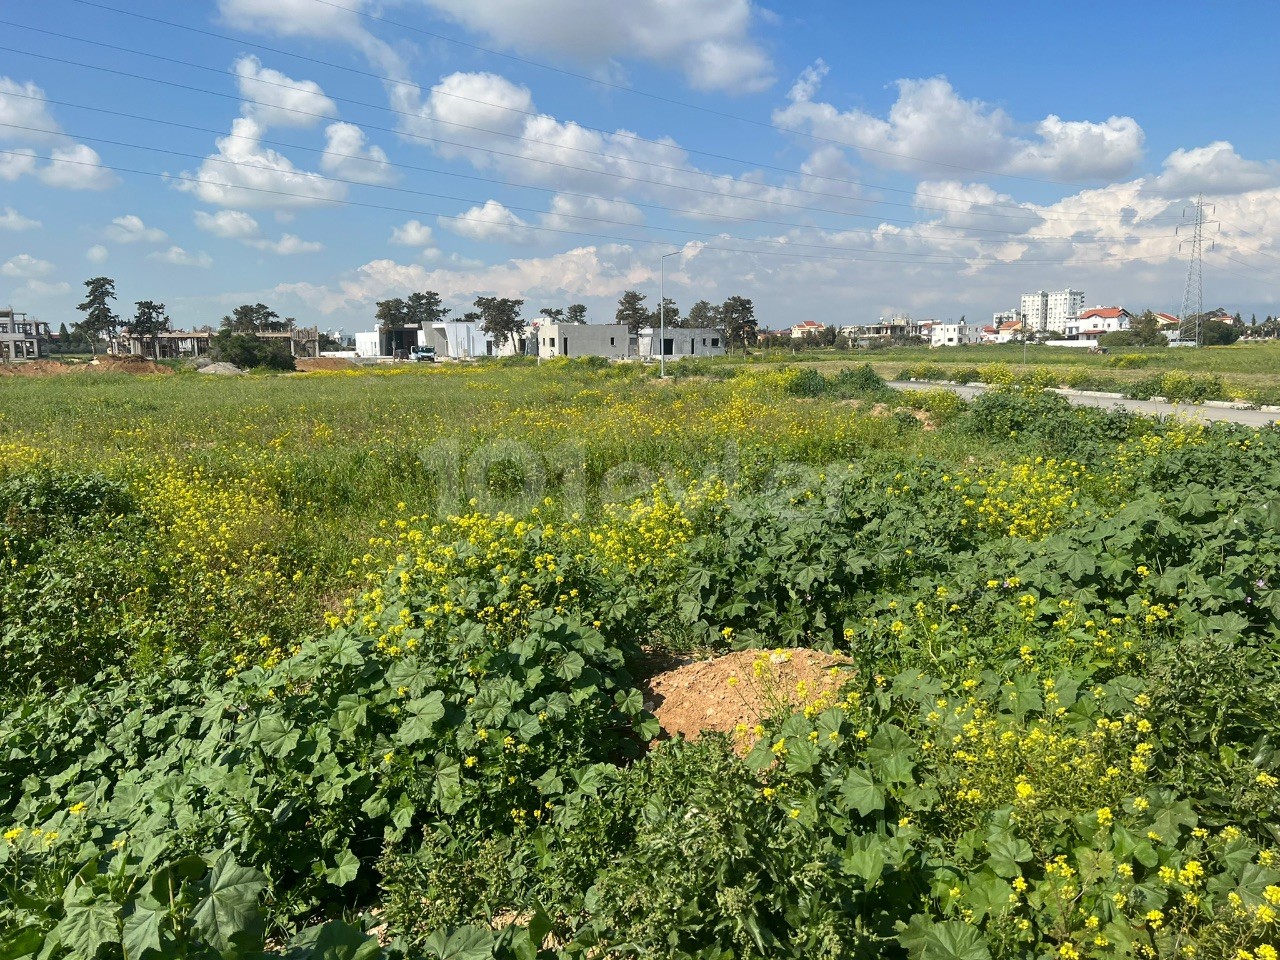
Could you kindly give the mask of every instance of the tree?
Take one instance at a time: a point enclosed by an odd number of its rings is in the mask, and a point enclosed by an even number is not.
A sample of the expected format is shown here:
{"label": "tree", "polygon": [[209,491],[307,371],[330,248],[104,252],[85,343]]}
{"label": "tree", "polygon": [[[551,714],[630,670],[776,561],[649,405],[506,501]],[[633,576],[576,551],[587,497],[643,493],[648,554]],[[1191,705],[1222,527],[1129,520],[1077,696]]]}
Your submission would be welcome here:
{"label": "tree", "polygon": [[545,317],[547,323],[561,323],[564,319],[564,310],[557,308],[551,308],[545,307],[540,309],[540,314]]}
{"label": "tree", "polygon": [[580,303],[569,305],[566,314],[566,321],[575,324],[586,324],[586,306]]}
{"label": "tree", "polygon": [[1218,319],[1209,319],[1202,322],[1200,330],[1201,342],[1205,346],[1228,345],[1237,341],[1241,335],[1240,328],[1231,323]]}
{"label": "tree", "polygon": [[482,330],[492,338],[497,348],[501,349],[509,340],[513,340],[524,329],[525,324],[520,315],[524,300],[492,297],[479,297],[474,301],[482,319]]}
{"label": "tree", "polygon": [[476,311],[468,311],[462,315],[462,321],[474,323],[481,321],[483,318],[482,314]]}
{"label": "tree", "polygon": [[633,290],[626,290],[620,299],[618,308],[615,315],[617,323],[626,325],[630,334],[637,334],[640,329],[649,324],[650,313],[644,308],[645,295]]}
{"label": "tree", "polygon": [[421,329],[427,329],[431,324],[443,321],[451,312],[449,308],[443,307],[440,295],[434,291],[426,291],[412,294],[404,302],[404,314],[405,322],[419,325]]}
{"label": "tree", "polygon": [[379,329],[384,332],[402,329],[409,320],[409,306],[403,298],[395,298],[376,302],[375,318],[379,324]]}
{"label": "tree", "polygon": [[65,322],[61,322],[57,336],[57,349],[59,353],[68,353],[71,345],[72,337],[65,323]]}
{"label": "tree", "polygon": [[1121,333],[1128,332],[1131,336],[1131,343],[1104,343],[1101,337],[1099,341],[1103,346],[1119,345],[1150,346],[1166,346],[1168,341],[1164,334],[1159,329],[1159,321],[1152,311],[1148,310],[1131,321],[1129,331],[1117,331]]}
{"label": "tree", "polygon": [[683,325],[690,328],[711,329],[719,328],[721,324],[720,308],[704,300],[699,300],[690,310]]}
{"label": "tree", "polygon": [[138,301],[136,305],[136,313],[129,325],[130,334],[150,343],[153,359],[159,359],[158,346],[159,334],[171,330],[171,323],[164,304],[151,301]]}
{"label": "tree", "polygon": [[87,289],[86,300],[76,308],[85,314],[84,319],[74,325],[81,337],[88,341],[95,356],[97,343],[102,337],[113,338],[117,331],[119,318],[111,309],[109,301],[116,299],[113,279],[105,277],[96,277],[83,282]]}
{"label": "tree", "polygon": [[279,370],[294,370],[297,366],[287,343],[264,341],[251,332],[236,332],[224,324],[223,328],[211,338],[210,356],[213,360],[232,364],[243,369],[260,368]]}
{"label": "tree", "polygon": [[288,328],[289,321],[280,322],[278,314],[262,303],[244,304],[234,309],[231,315],[222,317],[221,328],[233,334],[253,335],[262,332],[278,332]]}
{"label": "tree", "polygon": [[661,315],[657,308],[650,315],[650,325],[656,328],[663,324],[668,328],[678,328],[682,326],[679,308],[672,298],[663,298],[662,303],[663,309]]}
{"label": "tree", "polygon": [[755,345],[758,338],[758,321],[754,313],[754,307],[752,299],[734,296],[726,300],[719,310],[729,347]]}

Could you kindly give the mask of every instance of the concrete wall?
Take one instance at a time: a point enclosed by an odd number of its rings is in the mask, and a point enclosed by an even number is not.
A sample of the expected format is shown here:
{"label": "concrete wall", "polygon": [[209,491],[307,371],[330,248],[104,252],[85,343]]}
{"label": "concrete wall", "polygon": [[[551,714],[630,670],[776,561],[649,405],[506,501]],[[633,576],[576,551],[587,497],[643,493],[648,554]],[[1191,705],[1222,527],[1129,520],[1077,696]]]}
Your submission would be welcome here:
{"label": "concrete wall", "polygon": [[573,357],[596,356],[618,359],[629,357],[630,337],[626,326],[619,324],[552,324],[543,324],[534,332],[539,357],[545,359],[561,356]]}
{"label": "concrete wall", "polygon": [[[708,328],[668,328],[666,332],[666,357],[673,358],[691,356],[704,357],[725,355],[726,350],[726,335],[720,330]],[[643,358],[657,358],[659,354],[659,330],[652,328],[642,328],[637,339],[638,355]]]}

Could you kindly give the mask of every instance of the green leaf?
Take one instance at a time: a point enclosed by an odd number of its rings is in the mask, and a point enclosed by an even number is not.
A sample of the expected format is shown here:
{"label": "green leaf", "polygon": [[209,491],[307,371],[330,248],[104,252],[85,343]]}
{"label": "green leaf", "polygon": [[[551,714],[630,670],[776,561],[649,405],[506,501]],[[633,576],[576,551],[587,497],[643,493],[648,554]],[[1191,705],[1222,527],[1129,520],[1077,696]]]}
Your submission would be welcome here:
{"label": "green leaf", "polygon": [[344,848],[336,857],[334,865],[325,872],[325,879],[330,883],[339,887],[343,886],[355,879],[358,874],[360,866],[360,861],[348,848]]}
{"label": "green leaf", "polygon": [[990,960],[991,955],[984,939],[976,927],[959,921],[947,921],[940,923],[933,923],[917,915],[899,939],[907,947],[913,960]]}
{"label": "green leaf", "polygon": [[903,783],[911,781],[914,761],[915,746],[907,734],[895,725],[888,724],[881,727],[871,739],[867,752],[868,758],[879,777],[890,783]]}
{"label": "green leaf", "polygon": [[447,935],[442,931],[438,931],[428,938],[424,945],[427,956],[439,960],[492,960],[493,950],[493,933],[487,929],[474,926],[469,926],[455,930]]}
{"label": "green leaf", "polygon": [[194,930],[220,952],[228,952],[237,942],[260,941],[262,926],[257,904],[259,894],[267,887],[266,877],[255,869],[240,866],[231,853],[221,856],[214,865],[210,879],[210,892],[196,907],[191,916]]}
{"label": "green leaf", "polygon": [[374,960],[382,955],[382,949],[376,938],[367,935],[355,927],[341,921],[329,921],[319,926],[306,929],[289,943],[289,949],[283,953],[287,956],[302,955],[311,960]]}
{"label": "green leaf", "polygon": [[140,960],[149,951],[159,951],[161,947],[160,931],[165,915],[164,910],[155,910],[137,906],[134,912],[124,918],[122,942],[124,960]]}
{"label": "green leaf", "polygon": [[248,722],[246,728],[250,743],[257,743],[270,757],[283,758],[289,755],[297,744],[300,736],[299,731],[280,714],[268,713]]}
{"label": "green leaf", "polygon": [[989,855],[987,865],[1000,877],[1015,877],[1021,872],[1018,864],[1030,861],[1033,855],[1032,849],[1026,841],[1005,833],[998,833],[988,838],[986,846]]}
{"label": "green leaf", "polygon": [[637,716],[643,711],[643,696],[640,690],[632,688],[626,691],[620,690],[615,694],[615,704],[621,712],[628,716]]}
{"label": "green leaf", "polygon": [[846,773],[841,788],[841,796],[846,805],[857,810],[860,815],[865,817],[884,808],[885,797],[883,788],[877,786],[867,773],[857,770],[851,770]]}
{"label": "green leaf", "polygon": [[64,918],[59,922],[57,929],[63,944],[69,951],[69,956],[75,960],[92,960],[100,947],[105,944],[119,942],[118,906],[107,900],[88,899],[78,902],[74,901],[66,906]]}
{"label": "green leaf", "polygon": [[398,742],[408,745],[415,743],[430,736],[436,723],[443,717],[445,712],[442,692],[437,690],[432,692],[425,697],[413,700],[404,708],[408,718],[401,724],[396,736]]}
{"label": "green leaf", "polygon": [[19,929],[14,932],[0,936],[0,960],[16,960],[33,955],[40,949],[44,942],[45,937],[41,927],[31,925]]}

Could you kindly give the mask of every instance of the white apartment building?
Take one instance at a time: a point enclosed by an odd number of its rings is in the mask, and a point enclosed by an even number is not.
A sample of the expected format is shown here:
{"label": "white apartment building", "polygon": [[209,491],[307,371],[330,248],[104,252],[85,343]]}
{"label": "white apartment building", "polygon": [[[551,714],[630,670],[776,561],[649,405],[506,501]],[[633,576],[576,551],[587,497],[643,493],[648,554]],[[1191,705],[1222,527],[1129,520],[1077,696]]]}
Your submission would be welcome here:
{"label": "white apartment building", "polygon": [[930,345],[934,347],[956,346],[982,342],[982,327],[976,324],[934,321],[929,330]]}
{"label": "white apartment building", "polygon": [[1025,319],[1029,331],[1051,331],[1066,334],[1084,309],[1084,291],[1069,289],[1048,292],[1042,291],[1022,295],[1020,299],[1020,312]]}

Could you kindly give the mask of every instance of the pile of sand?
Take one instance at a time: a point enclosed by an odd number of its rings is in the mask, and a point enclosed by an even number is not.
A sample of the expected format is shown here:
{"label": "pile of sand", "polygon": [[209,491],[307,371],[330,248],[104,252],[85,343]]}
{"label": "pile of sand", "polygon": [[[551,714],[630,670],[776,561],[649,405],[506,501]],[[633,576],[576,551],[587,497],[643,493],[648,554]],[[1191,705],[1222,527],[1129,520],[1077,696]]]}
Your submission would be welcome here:
{"label": "pile of sand", "polygon": [[83,365],[62,363],[57,361],[47,360],[38,360],[34,361],[0,362],[0,376],[47,376],[78,372],[83,369]]}
{"label": "pile of sand", "polygon": [[225,375],[240,375],[244,373],[242,369],[230,363],[224,362],[213,362],[200,367],[197,371],[202,374]]}
{"label": "pile of sand", "polygon": [[153,374],[170,375],[174,372],[172,368],[161,365],[152,360],[135,356],[122,358],[110,357],[101,357],[83,368],[87,372],[93,371],[115,373],[126,373],[136,375],[144,375]]}
{"label": "pile of sand", "polygon": [[356,369],[358,365],[349,359],[337,357],[322,357],[318,358],[300,358],[295,361],[296,369],[301,372],[326,371]]}
{"label": "pile of sand", "polygon": [[[680,735],[693,740],[704,730],[720,731],[733,735],[741,723],[749,729],[774,714],[801,709],[823,697],[832,701],[840,687],[850,678],[851,663],[847,658],[803,648],[778,651],[746,650],[703,661],[678,661],[642,683],[646,708],[658,718],[664,736]],[[752,737],[738,744],[741,753],[750,748]]]}
{"label": "pile of sand", "polygon": [[104,356],[89,362],[64,362],[56,360],[41,360],[0,363],[0,376],[47,376],[77,373],[123,373],[135,375],[169,375],[174,372],[172,368],[158,364],[152,360],[139,357],[120,358]]}

